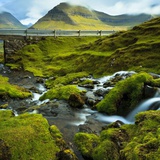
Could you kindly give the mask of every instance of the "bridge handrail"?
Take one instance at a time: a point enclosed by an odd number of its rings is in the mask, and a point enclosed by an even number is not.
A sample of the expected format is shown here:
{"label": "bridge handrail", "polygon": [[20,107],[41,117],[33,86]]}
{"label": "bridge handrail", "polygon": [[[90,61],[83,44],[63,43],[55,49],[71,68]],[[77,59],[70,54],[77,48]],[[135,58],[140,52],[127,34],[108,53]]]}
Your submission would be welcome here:
{"label": "bridge handrail", "polygon": [[2,36],[6,35],[7,36],[94,36],[98,35],[103,36],[115,33],[115,31],[113,30],[47,30],[31,29],[0,29],[0,37],[2,34]]}

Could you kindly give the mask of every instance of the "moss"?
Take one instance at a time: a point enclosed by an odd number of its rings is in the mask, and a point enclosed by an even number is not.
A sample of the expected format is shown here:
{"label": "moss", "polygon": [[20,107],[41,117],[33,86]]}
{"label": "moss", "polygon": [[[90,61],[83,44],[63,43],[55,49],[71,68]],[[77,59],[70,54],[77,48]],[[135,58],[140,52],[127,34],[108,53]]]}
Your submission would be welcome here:
{"label": "moss", "polygon": [[136,74],[122,81],[118,82],[112,90],[107,94],[103,100],[96,105],[98,111],[107,113],[108,114],[122,114],[124,111],[125,109],[126,113],[135,107],[140,101],[143,97],[143,88],[145,84],[150,83],[153,79],[154,78],[150,75],[146,73],[138,73],[140,74]]}
{"label": "moss", "polygon": [[92,157],[93,155],[93,160],[101,160],[99,159],[104,160],[114,160],[112,159],[116,160],[119,160],[119,156],[118,149],[116,145],[116,144],[109,140],[104,140],[106,141],[101,142],[99,146],[95,148]]}
{"label": "moss", "polygon": [[48,88],[54,87],[56,85],[63,84],[64,85],[71,84],[73,81],[78,79],[79,78],[84,77],[88,75],[86,72],[79,72],[77,73],[70,73],[64,76],[57,77],[55,80],[50,79],[45,82],[47,83],[45,83]]}
{"label": "moss", "polygon": [[94,134],[80,133],[78,133],[76,134],[74,139],[76,144],[77,144],[78,148],[81,152],[83,156],[90,158],[92,157],[93,152],[94,148],[98,145],[100,141],[99,142],[99,137]]}
{"label": "moss", "polygon": [[[11,155],[12,155],[11,159],[13,160],[22,159],[37,159],[41,160],[56,159],[56,155],[60,150],[56,144],[55,142],[57,137],[58,132],[56,128],[52,126],[52,133],[54,136],[52,137],[49,130],[49,125],[46,119],[41,116],[43,115],[33,114],[24,114],[17,116],[19,117],[14,117],[11,115],[11,111],[0,111],[0,118],[1,116],[0,123],[0,131],[1,139],[7,144],[10,149]],[[55,129],[56,131],[53,130]]]}
{"label": "moss", "polygon": [[159,148],[160,144],[160,140],[158,131],[160,126],[160,111],[145,111],[147,112],[142,112],[136,115],[136,124],[134,128],[135,128],[130,135],[132,135],[132,137],[129,142],[129,143],[126,144],[123,150],[121,150],[121,154],[127,159],[150,159],[154,159],[158,160],[160,157],[160,152]]}
{"label": "moss", "polygon": [[0,96],[6,98],[4,97],[8,96],[12,98],[26,98],[30,96],[31,96],[31,92],[30,92],[27,90],[23,88],[16,85],[12,85],[8,82],[8,78],[6,77],[4,77],[0,75]]}
{"label": "moss", "polygon": [[[136,115],[136,123],[134,124],[127,124],[123,125],[118,128],[113,128],[113,125],[109,125],[105,128],[107,129],[102,130],[99,136],[91,134],[85,133],[77,133],[75,136],[75,141],[78,147],[78,148],[84,156],[88,155],[90,159],[97,160],[102,159],[107,160],[118,159],[116,160],[123,159],[135,159],[133,160],[145,159],[149,160],[153,159],[157,160],[160,159],[160,148],[159,150],[160,142],[160,135],[159,137],[160,129],[160,112],[159,110],[157,111],[148,111],[142,112]],[[94,136],[98,137],[97,138],[98,142],[96,146],[92,146],[92,141],[91,141]]]}
{"label": "moss", "polygon": [[40,97],[40,100],[51,99],[63,99],[68,100],[69,96],[72,94],[79,94],[83,91],[81,91],[76,87],[78,86],[72,85],[68,85],[64,86],[57,86],[53,88],[48,91],[43,95]]}

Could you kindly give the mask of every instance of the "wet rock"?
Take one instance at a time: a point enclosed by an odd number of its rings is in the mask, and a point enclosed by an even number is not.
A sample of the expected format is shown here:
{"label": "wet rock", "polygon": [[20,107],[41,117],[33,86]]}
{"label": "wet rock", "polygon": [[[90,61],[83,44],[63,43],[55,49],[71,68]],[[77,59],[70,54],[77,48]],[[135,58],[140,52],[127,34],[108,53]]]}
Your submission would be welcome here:
{"label": "wet rock", "polygon": [[82,108],[85,103],[81,96],[76,94],[71,94],[68,100],[69,105],[74,108]]}
{"label": "wet rock", "polygon": [[105,130],[109,128],[120,128],[124,123],[122,121],[118,120],[106,126],[102,127],[102,130]]}
{"label": "wet rock", "polygon": [[107,87],[109,88],[104,89],[106,88],[101,88],[95,91],[94,93],[95,95],[104,97],[107,93],[108,94],[111,89],[112,88]]}
{"label": "wet rock", "polygon": [[94,89],[94,85],[92,84],[87,84],[81,85],[81,84],[78,86],[90,89]]}
{"label": "wet rock", "polygon": [[37,77],[36,79],[36,83],[44,83],[44,79],[40,77]]}
{"label": "wet rock", "polygon": [[104,83],[103,86],[105,88],[109,87],[113,87],[115,84],[115,82],[109,81],[108,81]]}
{"label": "wet rock", "polygon": [[144,93],[144,98],[148,98],[155,97],[153,96],[157,93],[158,89],[155,87],[153,87],[146,85],[144,87],[144,91],[143,95]]}

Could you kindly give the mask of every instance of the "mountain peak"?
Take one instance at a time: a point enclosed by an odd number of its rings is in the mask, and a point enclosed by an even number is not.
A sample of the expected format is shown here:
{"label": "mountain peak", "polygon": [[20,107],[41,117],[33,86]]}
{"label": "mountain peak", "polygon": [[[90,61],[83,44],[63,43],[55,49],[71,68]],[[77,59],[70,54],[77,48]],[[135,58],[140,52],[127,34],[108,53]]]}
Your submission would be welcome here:
{"label": "mountain peak", "polygon": [[150,16],[143,16],[139,17],[139,15],[135,16],[123,15],[115,16],[111,16],[105,13],[104,13],[89,9],[85,6],[77,5],[72,4],[63,2],[56,6],[52,9],[34,25],[33,24],[32,28],[45,29],[49,29],[53,30],[55,29],[84,30],[122,30],[127,29],[127,28],[141,23],[145,21],[149,20]]}
{"label": "mountain peak", "polygon": [[7,12],[1,12],[0,15],[0,28],[9,28],[14,29],[21,28],[21,29],[26,27],[20,23],[20,21],[15,18],[11,13]]}

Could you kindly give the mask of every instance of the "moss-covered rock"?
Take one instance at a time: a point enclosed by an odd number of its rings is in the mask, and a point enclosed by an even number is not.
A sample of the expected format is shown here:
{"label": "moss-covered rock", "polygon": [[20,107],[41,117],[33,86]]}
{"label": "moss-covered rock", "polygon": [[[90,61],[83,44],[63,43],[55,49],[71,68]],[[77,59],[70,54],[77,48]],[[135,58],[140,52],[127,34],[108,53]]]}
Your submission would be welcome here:
{"label": "moss-covered rock", "polygon": [[[2,145],[0,148],[0,159],[4,157],[8,157],[13,160],[22,159],[26,160],[30,159],[43,160],[48,160],[52,159],[55,160],[59,158],[57,156],[60,151],[66,150],[66,145],[63,139],[62,135],[56,126],[49,126],[49,125],[46,119],[41,116],[43,115],[35,114],[23,114],[16,117],[14,117],[12,111],[8,110],[9,111],[0,111],[0,142]],[[72,151],[69,152],[76,157]]]}
{"label": "moss-covered rock", "polygon": [[92,158],[93,151],[95,147],[97,147],[100,141],[98,136],[94,134],[80,133],[82,132],[78,133],[75,135],[75,143],[77,144],[78,148],[81,152],[84,157],[88,158]]}
{"label": "moss-covered rock", "polygon": [[31,92],[30,93],[27,89],[17,86],[18,85],[13,85],[8,82],[9,79],[6,77],[4,77],[0,75],[0,97],[4,99],[7,99],[7,97],[16,98],[26,98],[32,95]]}
{"label": "moss-covered rock", "polygon": [[57,85],[63,84],[61,85],[66,85],[74,83],[78,83],[79,82],[79,78],[80,78],[84,77],[88,75],[86,72],[79,72],[77,73],[69,73],[64,76],[60,76],[56,78],[53,78],[52,80],[52,78],[46,81],[45,83],[48,88],[51,88]]}
{"label": "moss-covered rock", "polygon": [[85,103],[84,99],[80,96],[82,95],[75,94],[71,94],[68,100],[69,105],[74,108],[82,108]]}
{"label": "moss-covered rock", "polygon": [[118,82],[112,90],[107,94],[103,100],[96,105],[98,111],[107,113],[108,114],[116,114],[125,115],[133,109],[144,97],[144,86],[148,84],[151,84],[153,80],[153,77],[150,75],[144,72],[136,74],[135,74],[128,78],[124,80]]}
{"label": "moss-covered rock", "polygon": [[78,86],[73,85],[69,85],[63,86],[59,85],[61,86],[57,86],[53,88],[48,91],[43,95],[40,97],[40,100],[51,99],[63,99],[68,100],[68,98],[69,98],[71,94],[79,94],[83,91],[81,91],[76,87]]}
{"label": "moss-covered rock", "polygon": [[[85,157],[86,155],[90,158],[94,160],[113,160],[111,159],[120,160],[118,159],[128,160],[132,159],[137,160],[144,159],[149,160],[156,159],[154,160],[159,160],[160,158],[160,147],[159,149],[160,143],[160,112],[159,110],[157,111],[150,111],[142,112],[137,115],[136,116],[136,123],[134,124],[125,124],[119,127],[114,128],[114,125],[109,125],[103,130],[101,132],[99,136],[93,134],[83,133],[77,133],[75,136],[75,141],[78,147],[78,148]],[[93,139],[97,139],[97,145],[92,146],[93,142]]]}

